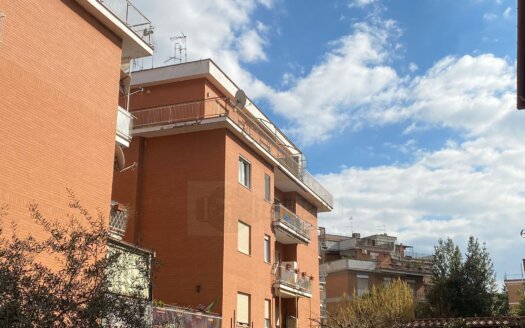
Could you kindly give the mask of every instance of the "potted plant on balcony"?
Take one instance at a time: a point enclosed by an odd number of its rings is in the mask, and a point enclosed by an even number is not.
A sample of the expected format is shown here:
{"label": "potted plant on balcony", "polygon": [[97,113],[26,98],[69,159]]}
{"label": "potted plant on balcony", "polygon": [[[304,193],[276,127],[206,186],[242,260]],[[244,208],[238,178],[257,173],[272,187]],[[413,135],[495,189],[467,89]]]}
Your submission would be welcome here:
{"label": "potted plant on balcony", "polygon": [[300,273],[300,269],[298,268],[297,268],[294,270],[296,274],[299,274]]}
{"label": "potted plant on balcony", "polygon": [[286,269],[286,271],[290,271],[291,267],[291,264],[287,263],[285,267]]}
{"label": "potted plant on balcony", "polygon": [[314,280],[314,276],[313,275],[309,277],[310,281],[313,281]]}

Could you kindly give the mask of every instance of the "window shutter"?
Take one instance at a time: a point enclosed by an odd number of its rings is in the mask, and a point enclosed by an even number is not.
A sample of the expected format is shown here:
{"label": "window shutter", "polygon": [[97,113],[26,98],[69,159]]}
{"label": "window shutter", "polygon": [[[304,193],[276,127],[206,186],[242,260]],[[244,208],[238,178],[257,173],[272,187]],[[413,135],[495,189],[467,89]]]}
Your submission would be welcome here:
{"label": "window shutter", "polygon": [[249,324],[249,295],[240,293],[238,293],[237,296],[237,322],[240,323]]}
{"label": "window shutter", "polygon": [[241,252],[249,255],[250,253],[250,226],[247,225],[239,221],[238,224],[238,250]]}

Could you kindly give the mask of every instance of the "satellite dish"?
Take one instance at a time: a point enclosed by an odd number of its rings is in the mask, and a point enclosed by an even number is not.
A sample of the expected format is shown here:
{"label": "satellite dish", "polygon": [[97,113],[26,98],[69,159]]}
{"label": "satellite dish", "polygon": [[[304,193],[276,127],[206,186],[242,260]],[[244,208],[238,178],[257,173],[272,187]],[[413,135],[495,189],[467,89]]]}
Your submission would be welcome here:
{"label": "satellite dish", "polygon": [[245,107],[246,106],[247,98],[245,93],[242,89],[238,89],[235,95],[235,107],[238,107],[236,108],[241,109]]}
{"label": "satellite dish", "polygon": [[120,172],[125,168],[125,160],[124,153],[121,147],[117,145],[115,148],[114,163],[114,167],[115,171]]}
{"label": "satellite dish", "polygon": [[525,229],[522,229],[520,233],[520,236],[523,238],[525,238]]}

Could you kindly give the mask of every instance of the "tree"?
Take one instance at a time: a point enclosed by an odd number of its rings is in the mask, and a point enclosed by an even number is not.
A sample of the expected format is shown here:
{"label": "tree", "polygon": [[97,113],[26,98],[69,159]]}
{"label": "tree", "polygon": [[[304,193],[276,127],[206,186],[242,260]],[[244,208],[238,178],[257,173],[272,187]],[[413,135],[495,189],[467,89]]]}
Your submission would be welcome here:
{"label": "tree", "polygon": [[505,310],[497,306],[497,295],[494,270],[490,256],[485,245],[481,246],[476,238],[470,236],[464,262],[458,248],[450,238],[445,241],[440,239],[436,245],[432,272],[434,281],[434,285],[429,292],[428,299],[431,315],[441,317],[451,317],[488,316]]}
{"label": "tree", "polygon": [[471,236],[468,243],[463,276],[464,285],[463,289],[464,299],[464,304],[463,315],[468,316],[490,316],[492,312],[494,297],[496,290],[496,280],[491,259],[485,245],[481,247],[477,239]]}
{"label": "tree", "polygon": [[328,317],[325,323],[317,322],[323,328],[389,328],[398,326],[403,322],[414,318],[414,308],[415,304],[411,288],[403,281],[396,279],[390,284],[378,287],[374,286],[369,294],[357,297],[351,299],[347,298],[341,303],[337,307],[334,312],[328,312]]}
{"label": "tree", "polygon": [[463,281],[463,269],[461,253],[459,249],[449,237],[447,240],[440,239],[435,247],[435,251],[432,269],[433,280],[434,284],[427,297],[431,315],[435,316],[450,317],[460,316],[463,299],[462,295]]}
{"label": "tree", "polygon": [[[107,228],[107,220],[100,214],[94,218],[79,203],[70,191],[70,207],[79,213],[79,218],[75,215],[68,216],[64,223],[49,220],[42,215],[35,203],[28,206],[31,217],[44,234],[44,238],[37,238],[30,235],[21,237],[16,224],[12,223],[8,236],[4,224],[7,213],[7,206],[0,206],[0,327],[26,328],[53,327],[105,327],[117,324],[121,327],[145,327],[147,323],[145,315],[149,301],[143,297],[143,286],[131,280],[125,289],[129,292],[124,296],[110,292],[121,286],[112,286],[110,277],[117,272],[130,268],[127,262],[125,268],[120,267],[123,253],[118,251],[107,253],[109,235]],[[147,267],[136,267],[144,273],[149,275]]]}

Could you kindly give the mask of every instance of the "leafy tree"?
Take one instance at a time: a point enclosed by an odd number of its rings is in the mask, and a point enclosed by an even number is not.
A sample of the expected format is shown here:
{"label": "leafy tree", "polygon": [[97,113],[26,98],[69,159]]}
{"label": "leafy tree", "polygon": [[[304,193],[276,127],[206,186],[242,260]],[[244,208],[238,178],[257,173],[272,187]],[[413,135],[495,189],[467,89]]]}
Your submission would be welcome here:
{"label": "leafy tree", "polygon": [[491,259],[485,245],[481,247],[477,239],[471,236],[469,239],[464,267],[463,279],[464,283],[463,291],[464,295],[463,316],[489,316],[492,314],[494,295],[496,292],[496,280]]}
{"label": "leafy tree", "polygon": [[427,297],[430,308],[430,311],[433,316],[454,317],[461,315],[461,308],[463,300],[463,269],[461,253],[459,249],[449,237],[447,240],[440,239],[435,247],[435,252],[432,272],[434,284]]}
{"label": "leafy tree", "polygon": [[414,308],[415,304],[411,288],[403,281],[396,279],[390,284],[379,287],[374,286],[369,294],[357,297],[356,295],[351,299],[347,298],[332,312],[328,312],[327,318],[326,322],[315,321],[323,328],[389,328],[399,326],[403,322],[414,318]]}
{"label": "leafy tree", "polygon": [[435,254],[432,273],[433,271],[434,284],[429,293],[428,298],[429,305],[432,316],[445,317],[456,317],[489,316],[493,314],[505,312],[497,295],[495,277],[492,261],[485,245],[481,246],[476,238],[470,236],[464,262],[458,248],[450,238],[445,241],[440,239],[435,247]]}
{"label": "leafy tree", "polygon": [[509,315],[510,311],[508,300],[508,292],[506,291],[502,291],[504,292],[499,292],[494,294],[493,300],[492,315],[497,316],[505,316]]}
{"label": "leafy tree", "polygon": [[[30,204],[29,209],[32,218],[44,234],[44,238],[36,238],[32,236],[22,237],[18,233],[16,224],[12,223],[9,235],[3,225],[7,212],[7,205],[0,208],[0,327],[28,328],[79,327],[105,327],[117,324],[121,327],[144,327],[148,324],[145,315],[149,301],[143,297],[144,287],[131,281],[126,288],[127,297],[110,292],[122,286],[112,286],[110,277],[118,271],[129,269],[129,262],[125,268],[120,268],[122,251],[107,252],[108,240],[107,220],[100,214],[94,218],[84,209],[70,192],[70,207],[79,213],[79,217],[72,215],[61,223],[49,220],[42,215],[36,204]],[[143,273],[149,275],[147,267],[138,267]]]}

